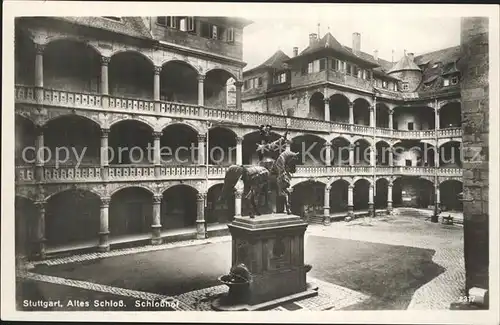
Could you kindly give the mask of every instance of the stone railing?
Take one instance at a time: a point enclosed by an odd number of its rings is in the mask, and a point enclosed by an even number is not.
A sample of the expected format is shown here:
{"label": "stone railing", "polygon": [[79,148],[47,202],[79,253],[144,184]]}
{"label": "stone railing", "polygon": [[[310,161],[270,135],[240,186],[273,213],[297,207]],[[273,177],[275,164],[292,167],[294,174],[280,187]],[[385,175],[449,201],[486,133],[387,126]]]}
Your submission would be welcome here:
{"label": "stone railing", "polygon": [[460,127],[455,127],[453,128],[449,128],[439,129],[438,132],[438,136],[439,138],[446,137],[461,137],[462,135],[462,128]]}
{"label": "stone railing", "polygon": [[110,180],[133,179],[155,179],[155,173],[154,166],[149,166],[127,165],[110,165],[108,168],[108,176]]}
{"label": "stone railing", "polygon": [[[146,165],[142,166],[134,165],[109,165],[105,174],[101,166],[82,166],[78,167],[68,166],[43,166],[42,181],[50,183],[67,182],[87,182],[120,181],[157,180],[190,179],[223,179],[229,166],[208,166],[208,176],[206,166],[192,165],[172,166],[164,165],[160,166]],[[292,177],[319,177],[342,176],[353,176],[360,175],[365,176],[378,175],[434,176],[436,171],[435,167],[377,166],[374,171],[373,166],[311,166],[304,165],[297,166],[297,170]],[[35,166],[16,166],[15,177],[17,183],[35,183]],[[437,176],[462,177],[462,168],[442,167],[437,169]]]}
{"label": "stone railing", "polygon": [[77,167],[71,166],[61,166],[57,167],[53,166],[43,166],[43,177],[45,181],[52,182],[79,182],[98,181],[102,180],[101,167],[97,166],[81,166]]}
{"label": "stone railing", "polygon": [[[15,85],[15,96],[16,102],[22,103],[39,104],[87,109],[102,109],[106,106],[108,110],[132,111],[147,114],[161,115],[171,117],[182,117],[201,120],[211,120],[257,126],[264,124],[270,124],[277,128],[284,128],[289,127],[293,129],[342,133],[351,133],[369,136],[373,136],[373,128],[369,126],[319,120],[307,118],[287,117],[281,115],[252,112],[239,111],[206,107],[190,104],[140,99],[124,98],[115,96],[58,90],[21,85]],[[375,135],[379,137],[391,137],[399,139],[435,139],[435,130],[420,130],[414,131],[394,130],[383,128],[375,128]],[[460,137],[462,133],[461,128],[438,129],[438,137]]]}
{"label": "stone railing", "polygon": [[15,169],[15,181],[21,183],[27,182],[31,182],[35,180],[35,167],[33,166],[16,166]]}

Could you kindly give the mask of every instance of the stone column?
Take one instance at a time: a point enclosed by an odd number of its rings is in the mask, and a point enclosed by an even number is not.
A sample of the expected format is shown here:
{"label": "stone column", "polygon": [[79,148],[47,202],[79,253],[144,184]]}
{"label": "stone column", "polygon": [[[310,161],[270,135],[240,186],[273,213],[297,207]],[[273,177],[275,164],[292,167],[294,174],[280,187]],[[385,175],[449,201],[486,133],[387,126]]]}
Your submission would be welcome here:
{"label": "stone column", "polygon": [[236,190],[235,193],[235,217],[241,217],[242,211],[242,199],[243,191],[241,190]]}
{"label": "stone column", "polygon": [[376,146],[374,145],[373,144],[370,148],[370,165],[373,167],[377,166],[376,165]]}
{"label": "stone column", "polygon": [[109,236],[109,210],[110,198],[108,197],[101,198],[100,211],[100,226],[98,236],[99,234],[99,240],[98,251],[101,252],[110,251]]}
{"label": "stone column", "polygon": [[287,139],[286,141],[285,139],[285,145],[286,151],[290,151],[291,149],[291,141]]}
{"label": "stone column", "polygon": [[197,76],[198,84],[198,105],[200,106],[204,106],[204,85],[205,75],[201,75],[201,74]]}
{"label": "stone column", "polygon": [[393,147],[391,146],[388,148],[390,149],[389,154],[389,166],[392,167],[394,166],[394,156]]}
{"label": "stone column", "polygon": [[324,98],[324,115],[325,121],[331,121],[330,113],[329,102],[329,98]]}
{"label": "stone column", "polygon": [[436,130],[440,129],[440,112],[439,107],[436,106],[434,109],[435,109],[435,128]]}
{"label": "stone column", "polygon": [[387,210],[388,214],[392,214],[393,206],[392,207],[393,188],[393,184],[391,181],[388,185],[387,198]]}
{"label": "stone column", "polygon": [[242,144],[243,138],[241,137],[236,137],[236,164],[238,165],[242,165]]}
{"label": "stone column", "polygon": [[330,225],[330,189],[332,189],[328,186],[325,187],[324,198],[324,202],[323,213],[324,217],[323,224],[326,225]]}
{"label": "stone column", "polygon": [[234,83],[236,88],[236,94],[235,92],[236,98],[235,97],[236,102],[236,110],[241,111],[242,109],[242,88],[243,82],[241,81],[237,81]]}
{"label": "stone column", "polygon": [[349,124],[354,124],[354,112],[353,108],[354,104],[351,102],[349,102]]}
{"label": "stone column", "polygon": [[354,217],[353,202],[353,193],[354,185],[350,184],[348,186],[348,212],[347,214],[348,218],[352,218]]}
{"label": "stone column", "polygon": [[372,105],[370,107],[370,127],[374,127],[376,126],[375,117],[375,107],[376,106]]}
{"label": "stone column", "polygon": [[391,129],[392,131],[393,127],[393,111],[391,108],[389,111],[389,129]]}
{"label": "stone column", "polygon": [[440,164],[440,153],[441,155],[440,148],[438,146],[438,141],[436,141],[435,151],[434,158],[434,167],[438,168]]}
{"label": "stone column", "polygon": [[161,160],[160,143],[160,139],[163,133],[164,132],[153,132],[153,145],[154,149],[153,156],[153,160],[155,171],[155,176],[158,177],[160,176]]}
{"label": "stone column", "polygon": [[205,205],[206,193],[198,193],[197,196],[197,218],[196,222],[197,234],[196,238],[199,239],[205,239],[206,237],[206,229],[204,211],[205,213]]}
{"label": "stone column", "polygon": [[108,137],[109,135],[110,129],[106,128],[102,128],[101,130],[100,147],[100,164],[102,171],[102,176],[105,181],[108,178],[109,170],[108,141]]}
{"label": "stone column", "polygon": [[198,142],[198,164],[200,165],[204,165],[206,164],[205,159],[205,151],[206,151],[205,147],[206,135],[202,134],[200,134],[197,136]]}
{"label": "stone column", "polygon": [[108,66],[110,61],[110,57],[101,56],[101,83],[102,105],[104,109],[109,108],[109,85],[108,70]]}
{"label": "stone column", "polygon": [[349,164],[352,168],[355,164],[355,145],[353,144],[349,144]]}
{"label": "stone column", "polygon": [[35,141],[35,178],[38,182],[39,181],[43,180],[44,162],[45,162],[44,151],[44,127],[40,126],[36,126],[36,133],[37,133]]}
{"label": "stone column", "polygon": [[163,196],[164,195],[154,195],[153,198],[153,218],[151,227],[152,229],[152,233],[151,244],[154,245],[158,245],[162,243],[161,232],[161,204]]}
{"label": "stone column", "polygon": [[35,95],[37,103],[43,103],[43,94],[44,80],[43,73],[44,69],[43,64],[43,55],[45,48],[45,44],[35,44],[35,75],[34,79],[35,83]]}
{"label": "stone column", "polygon": [[38,201],[34,203],[38,209],[38,217],[36,227],[36,241],[35,245],[36,249],[36,253],[35,254],[38,259],[45,259],[45,244],[46,240],[45,235],[45,211],[46,201]]}
{"label": "stone column", "polygon": [[331,156],[332,152],[331,147],[331,142],[327,141],[324,145],[325,155],[325,165],[327,166],[331,166]]}
{"label": "stone column", "polygon": [[440,192],[439,183],[436,187],[435,185],[435,194],[436,200],[435,204],[437,207],[436,211],[438,215],[441,211],[440,206]]}
{"label": "stone column", "polygon": [[369,186],[369,195],[368,200],[369,212],[369,216],[375,216],[374,201],[374,186],[375,185],[371,184]]}
{"label": "stone column", "polygon": [[160,99],[160,75],[162,68],[161,66],[154,66],[154,73],[153,92],[153,97],[154,101],[159,101]]}

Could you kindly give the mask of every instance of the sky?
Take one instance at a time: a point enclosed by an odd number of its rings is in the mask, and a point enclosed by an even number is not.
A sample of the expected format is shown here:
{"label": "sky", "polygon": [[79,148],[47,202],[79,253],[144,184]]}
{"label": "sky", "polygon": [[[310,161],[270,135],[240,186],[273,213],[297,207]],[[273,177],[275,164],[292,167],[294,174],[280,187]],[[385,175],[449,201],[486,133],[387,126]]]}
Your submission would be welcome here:
{"label": "sky", "polygon": [[261,18],[247,17],[255,22],[244,28],[243,37],[243,60],[248,63],[244,70],[249,69],[262,63],[279,49],[288,55],[292,57],[294,45],[299,48],[299,53],[308,46],[310,33],[318,33],[318,22],[320,37],[324,36],[328,31],[344,46],[352,47],[352,35],[355,31],[361,34],[361,50],[372,55],[376,48],[380,58],[390,61],[394,49],[394,61],[398,61],[402,56],[405,50],[409,53],[413,52],[416,56],[420,54],[458,45],[460,44],[460,17],[423,18],[407,17],[398,17],[378,19],[355,19],[331,15],[332,18],[305,19],[297,17],[285,18],[273,18],[267,17]]}

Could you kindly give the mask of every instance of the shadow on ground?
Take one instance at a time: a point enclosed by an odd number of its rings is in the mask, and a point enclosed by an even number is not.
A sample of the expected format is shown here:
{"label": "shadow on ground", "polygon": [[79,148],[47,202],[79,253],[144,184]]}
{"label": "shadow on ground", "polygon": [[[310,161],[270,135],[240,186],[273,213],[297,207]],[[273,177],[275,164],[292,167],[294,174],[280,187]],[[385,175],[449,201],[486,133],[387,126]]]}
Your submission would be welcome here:
{"label": "shadow on ground", "polygon": [[[305,262],[314,265],[310,276],[369,295],[371,298],[360,304],[350,306],[350,309],[406,309],[415,290],[444,271],[442,267],[432,262],[433,250],[402,246],[397,246],[342,239],[313,236],[308,236],[306,240],[305,253]],[[217,277],[229,272],[231,242],[223,242],[196,246],[174,248],[165,250],[119,256],[98,260],[54,266],[39,265],[33,272],[61,277],[86,281],[135,290],[151,292],[172,296],[190,291],[218,285]],[[71,292],[78,289],[65,286],[66,293],[61,289],[59,293],[63,298],[65,294],[84,297],[87,293],[83,292],[76,294]],[[51,288],[45,288],[37,293],[42,296],[51,294]]]}

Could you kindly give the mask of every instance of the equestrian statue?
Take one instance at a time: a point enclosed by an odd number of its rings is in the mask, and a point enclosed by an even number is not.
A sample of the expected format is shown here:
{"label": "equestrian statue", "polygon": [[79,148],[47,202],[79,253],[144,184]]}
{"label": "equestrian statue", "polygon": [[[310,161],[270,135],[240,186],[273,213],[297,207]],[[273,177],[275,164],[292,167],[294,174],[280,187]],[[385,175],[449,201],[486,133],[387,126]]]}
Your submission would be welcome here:
{"label": "equestrian statue", "polygon": [[270,191],[275,191],[278,197],[284,198],[286,214],[291,214],[290,203],[290,197],[291,193],[289,189],[291,178],[291,174],[296,172],[296,166],[298,159],[298,154],[289,150],[287,146],[287,139],[288,131],[276,141],[271,142],[271,125],[262,125],[260,128],[261,143],[257,145],[257,151],[259,159],[259,164],[247,166],[241,165],[233,165],[228,168],[225,175],[223,188],[221,192],[220,200],[227,200],[234,191],[236,183],[241,179],[244,186],[242,198],[245,203],[250,203],[250,218],[261,214],[258,207],[256,200],[261,194],[265,194],[265,203],[269,204],[268,196]]}

